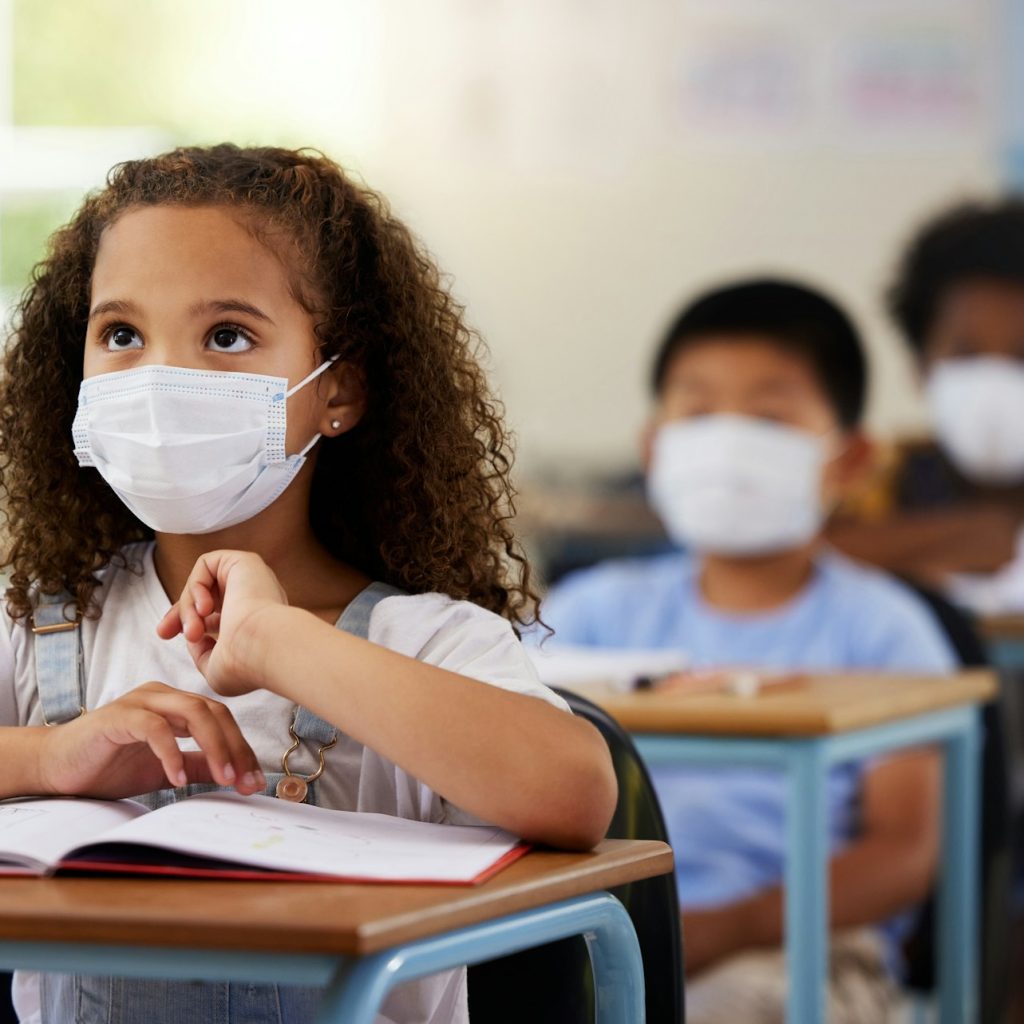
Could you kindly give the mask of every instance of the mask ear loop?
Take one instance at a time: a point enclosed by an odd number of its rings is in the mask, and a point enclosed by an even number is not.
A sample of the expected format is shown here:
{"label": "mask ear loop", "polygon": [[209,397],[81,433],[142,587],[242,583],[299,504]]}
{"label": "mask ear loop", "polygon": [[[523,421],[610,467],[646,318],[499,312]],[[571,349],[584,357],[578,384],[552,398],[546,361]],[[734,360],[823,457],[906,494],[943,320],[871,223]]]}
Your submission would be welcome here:
{"label": "mask ear loop", "polygon": [[[330,368],[339,357],[335,355],[327,359],[293,387],[284,393],[285,400],[290,397]],[[288,457],[296,460],[304,458],[314,446],[324,436],[318,431],[304,448],[296,455]]]}
{"label": "mask ear loop", "polygon": [[322,363],[295,385],[284,393],[284,398],[287,399],[293,395],[332,366],[339,357],[338,355],[334,355]]}

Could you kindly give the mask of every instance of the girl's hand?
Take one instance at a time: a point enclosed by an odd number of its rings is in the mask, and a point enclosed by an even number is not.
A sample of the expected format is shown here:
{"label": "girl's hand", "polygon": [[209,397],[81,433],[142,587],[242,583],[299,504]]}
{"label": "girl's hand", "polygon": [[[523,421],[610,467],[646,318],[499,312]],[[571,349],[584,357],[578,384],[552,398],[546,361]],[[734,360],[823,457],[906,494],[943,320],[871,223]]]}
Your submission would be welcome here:
{"label": "girl's hand", "polygon": [[[266,784],[255,755],[226,706],[216,700],[177,690],[158,682],[148,682],[107,705],[44,731],[40,749],[40,780],[47,793],[117,799],[198,782],[232,786],[245,796],[263,790]],[[191,737],[200,745],[200,752],[182,752],[175,737]]]}
{"label": "girl's hand", "polygon": [[157,626],[157,634],[165,640],[183,633],[194,662],[214,690],[225,696],[239,695],[261,687],[260,674],[262,666],[255,641],[262,635],[257,624],[261,611],[287,605],[287,596],[273,572],[259,556],[248,552],[217,550],[198,558],[179,599]]}

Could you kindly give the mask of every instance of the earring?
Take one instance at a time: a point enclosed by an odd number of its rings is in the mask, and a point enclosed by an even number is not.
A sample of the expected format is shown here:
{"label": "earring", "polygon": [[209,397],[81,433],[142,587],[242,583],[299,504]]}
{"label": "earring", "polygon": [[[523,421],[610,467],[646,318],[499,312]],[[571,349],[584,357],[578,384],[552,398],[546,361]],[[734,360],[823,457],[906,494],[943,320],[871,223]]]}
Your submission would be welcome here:
{"label": "earring", "polygon": [[336,430],[341,428],[342,424],[340,420],[335,419],[331,421],[331,427]]}

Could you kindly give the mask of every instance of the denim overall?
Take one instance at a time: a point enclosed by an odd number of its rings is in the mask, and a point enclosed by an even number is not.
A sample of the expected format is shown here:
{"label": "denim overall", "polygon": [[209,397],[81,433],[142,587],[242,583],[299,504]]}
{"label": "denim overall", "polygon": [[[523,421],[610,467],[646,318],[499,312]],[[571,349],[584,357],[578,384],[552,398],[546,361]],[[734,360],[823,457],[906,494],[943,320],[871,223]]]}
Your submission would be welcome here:
{"label": "denim overall", "polygon": [[[194,982],[46,974],[40,974],[42,1024],[293,1024],[312,1022],[323,991],[319,988],[222,982]],[[38,595],[34,616],[34,645],[38,693],[45,721],[49,726],[72,720],[85,712],[84,662],[78,624],[66,621],[65,608],[71,600],[68,594]],[[380,600],[403,592],[380,582],[370,584],[351,601],[336,624],[339,629],[367,639],[371,612]],[[338,730],[303,708],[298,708],[293,728],[301,740],[314,750],[332,741]],[[134,797],[153,809],[197,793],[220,789],[217,785],[194,784]],[[267,773],[267,795],[272,796],[283,773]],[[310,783],[306,802],[317,804],[317,782]]]}

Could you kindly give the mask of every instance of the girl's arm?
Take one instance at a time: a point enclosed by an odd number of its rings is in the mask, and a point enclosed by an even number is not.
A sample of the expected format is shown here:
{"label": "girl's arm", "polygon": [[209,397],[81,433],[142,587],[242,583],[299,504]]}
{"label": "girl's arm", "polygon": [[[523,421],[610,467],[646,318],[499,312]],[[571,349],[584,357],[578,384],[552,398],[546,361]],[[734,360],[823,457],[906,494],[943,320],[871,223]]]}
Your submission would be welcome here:
{"label": "girl's arm", "polygon": [[[862,835],[831,859],[829,867],[830,925],[834,929],[877,924],[924,901],[934,880],[939,850],[941,757],[934,750],[913,752],[885,761],[865,775],[863,792]],[[710,910],[683,913],[687,970],[696,971],[745,948],[778,946],[783,938],[784,890],[776,886],[743,901]]]}
{"label": "girl's arm", "polygon": [[529,840],[575,849],[588,849],[604,836],[618,794],[607,745],[591,725],[534,697],[510,692],[424,663],[342,632],[305,611],[288,607],[273,573],[257,555],[220,551],[200,557],[180,599],[157,629],[165,639],[184,632],[196,663],[214,689],[223,696],[265,687],[307,708],[398,765],[452,803]]}

